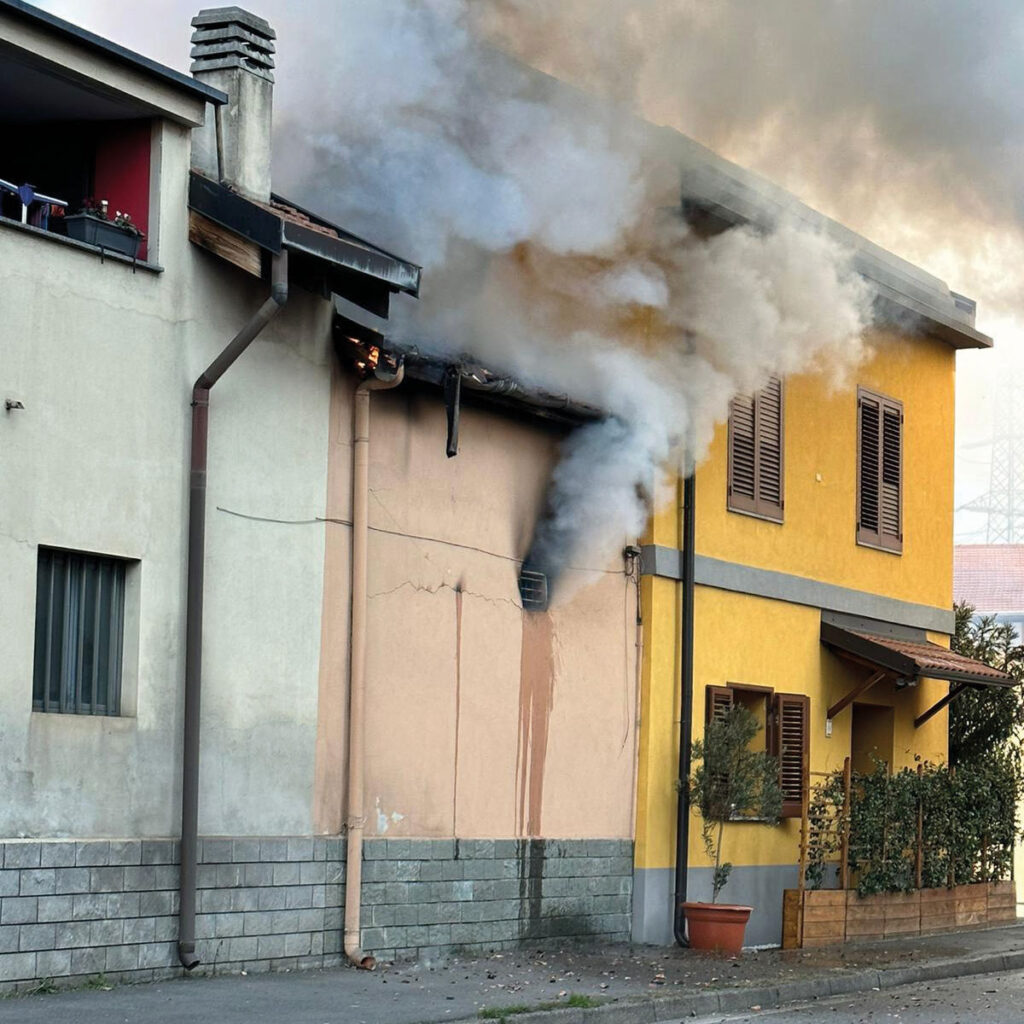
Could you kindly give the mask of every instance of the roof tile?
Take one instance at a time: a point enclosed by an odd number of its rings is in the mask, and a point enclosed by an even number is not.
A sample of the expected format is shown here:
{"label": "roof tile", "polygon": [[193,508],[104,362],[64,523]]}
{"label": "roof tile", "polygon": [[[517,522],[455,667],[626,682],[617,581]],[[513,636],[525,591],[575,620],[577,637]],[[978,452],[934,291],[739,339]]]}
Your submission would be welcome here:
{"label": "roof tile", "polygon": [[980,545],[956,545],[954,549],[954,596],[957,603],[966,602],[983,614],[1001,614],[1024,611],[1024,545]]}

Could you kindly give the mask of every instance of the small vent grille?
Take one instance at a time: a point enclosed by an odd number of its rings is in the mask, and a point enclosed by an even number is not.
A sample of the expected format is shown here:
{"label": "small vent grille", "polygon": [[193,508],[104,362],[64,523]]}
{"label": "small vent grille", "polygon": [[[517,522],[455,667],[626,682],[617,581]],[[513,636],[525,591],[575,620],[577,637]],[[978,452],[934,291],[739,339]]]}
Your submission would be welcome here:
{"label": "small vent grille", "polygon": [[523,608],[528,611],[542,612],[547,610],[549,601],[548,580],[546,574],[535,571],[523,569],[519,577],[519,587]]}

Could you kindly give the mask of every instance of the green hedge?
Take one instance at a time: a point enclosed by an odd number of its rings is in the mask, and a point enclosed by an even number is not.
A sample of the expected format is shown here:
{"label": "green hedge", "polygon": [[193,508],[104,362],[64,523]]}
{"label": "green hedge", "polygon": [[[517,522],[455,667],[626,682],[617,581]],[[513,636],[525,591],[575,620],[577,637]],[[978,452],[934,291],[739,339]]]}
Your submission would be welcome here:
{"label": "green hedge", "polygon": [[[932,888],[1009,878],[1017,832],[1016,811],[1022,787],[1012,755],[993,753],[956,768],[923,763],[919,770],[905,769],[891,775],[882,763],[870,774],[853,773],[850,807],[844,808],[842,772],[829,777],[812,791],[808,809],[809,821],[807,883],[812,889],[824,885],[827,865],[835,862],[841,846],[842,827],[848,815],[850,828],[848,862],[851,879],[860,895],[912,891],[917,885],[917,859],[921,858],[921,887]],[[922,818],[920,845],[918,839],[918,812]]]}

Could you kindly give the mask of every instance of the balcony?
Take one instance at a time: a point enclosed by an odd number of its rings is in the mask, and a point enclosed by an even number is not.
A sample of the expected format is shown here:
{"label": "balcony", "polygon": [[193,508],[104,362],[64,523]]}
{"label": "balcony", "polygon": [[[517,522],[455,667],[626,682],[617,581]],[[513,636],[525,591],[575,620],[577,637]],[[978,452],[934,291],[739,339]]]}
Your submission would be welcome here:
{"label": "balcony", "polygon": [[145,262],[151,257],[149,239],[153,122],[151,114],[142,104],[123,96],[115,97],[87,89],[52,66],[24,59],[12,52],[0,51],[0,209],[0,226],[18,226],[31,233],[58,238],[107,258]]}

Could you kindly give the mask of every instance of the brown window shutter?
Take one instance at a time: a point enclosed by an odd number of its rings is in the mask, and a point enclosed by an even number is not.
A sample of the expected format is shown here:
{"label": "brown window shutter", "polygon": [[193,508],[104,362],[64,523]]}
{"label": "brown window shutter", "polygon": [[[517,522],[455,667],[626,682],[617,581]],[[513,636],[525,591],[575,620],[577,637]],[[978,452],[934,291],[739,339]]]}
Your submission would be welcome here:
{"label": "brown window shutter", "polygon": [[728,508],[733,511],[752,513],[776,520],[782,521],[784,502],[783,428],[784,418],[783,382],[779,377],[772,377],[765,387],[752,396],[738,396],[730,403],[728,449]]}
{"label": "brown window shutter", "polygon": [[781,520],[783,512],[783,484],[784,480],[783,463],[784,442],[783,433],[783,385],[780,377],[772,377],[766,386],[758,393],[755,404],[757,448],[757,512],[767,517]]}
{"label": "brown window shutter", "polygon": [[732,690],[728,687],[708,686],[706,690],[706,722],[724,717],[732,710],[734,701]]}
{"label": "brown window shutter", "polygon": [[861,389],[858,394],[858,491],[856,540],[860,543],[881,547],[897,552],[902,551],[902,474],[903,452],[903,412],[901,403]]}
{"label": "brown window shutter", "polygon": [[809,772],[809,698],[803,695],[776,694],[773,704],[772,754],[779,760],[779,777],[783,798],[781,816],[786,817],[802,817],[802,803]]}
{"label": "brown window shutter", "polygon": [[731,401],[728,430],[728,509],[737,511],[754,512],[756,508],[756,423],[754,398],[750,396],[737,396]]}
{"label": "brown window shutter", "polygon": [[881,495],[880,528],[882,546],[899,552],[902,547],[902,479],[903,413],[898,403],[887,401],[882,404],[881,457]]}

